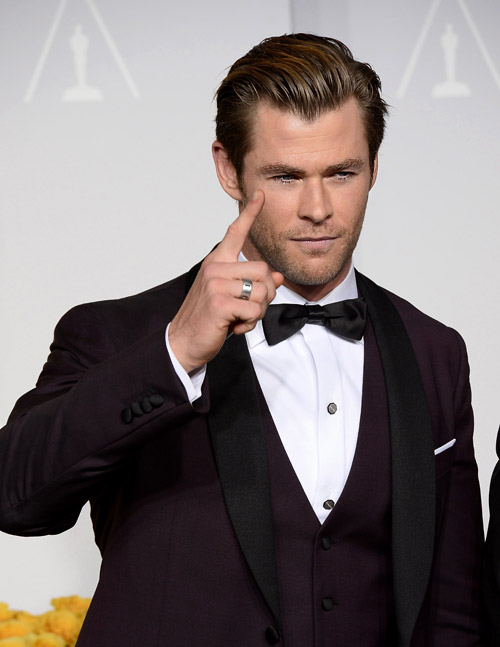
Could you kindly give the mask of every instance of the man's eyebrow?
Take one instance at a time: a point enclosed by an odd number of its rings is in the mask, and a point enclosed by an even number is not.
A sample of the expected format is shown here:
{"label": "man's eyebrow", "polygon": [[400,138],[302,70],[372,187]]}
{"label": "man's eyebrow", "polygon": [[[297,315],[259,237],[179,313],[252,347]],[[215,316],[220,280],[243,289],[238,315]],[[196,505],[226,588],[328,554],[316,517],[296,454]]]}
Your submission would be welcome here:
{"label": "man's eyebrow", "polygon": [[[258,170],[259,174],[263,176],[280,175],[289,175],[302,177],[302,176],[306,175],[306,170],[281,163],[272,163],[261,166]],[[335,164],[328,166],[324,171],[324,175],[334,175],[335,173],[353,170],[360,170],[364,165],[364,161],[359,158],[348,158]]]}
{"label": "man's eyebrow", "polygon": [[329,166],[326,170],[327,173],[331,175],[337,173],[335,172],[340,172],[352,170],[360,170],[364,165],[364,161],[359,158],[348,158],[336,164]]}
{"label": "man's eyebrow", "polygon": [[272,163],[259,167],[258,171],[262,176],[271,175],[297,175],[301,176],[305,174],[304,170],[299,168],[290,166],[282,163]]}

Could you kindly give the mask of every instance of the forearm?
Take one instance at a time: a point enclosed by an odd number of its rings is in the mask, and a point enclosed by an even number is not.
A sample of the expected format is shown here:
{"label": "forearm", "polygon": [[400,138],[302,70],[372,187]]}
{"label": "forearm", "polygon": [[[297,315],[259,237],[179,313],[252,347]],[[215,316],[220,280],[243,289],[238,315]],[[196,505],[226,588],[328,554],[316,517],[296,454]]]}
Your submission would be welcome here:
{"label": "forearm", "polygon": [[[107,476],[117,470],[139,450],[155,433],[165,433],[192,417],[205,405],[202,399],[193,409],[171,365],[165,346],[164,328],[122,350],[108,355],[105,359],[85,368],[73,349],[62,351],[56,337],[54,357],[46,366],[36,389],[22,398],[15,411],[15,416],[0,433],[0,530],[16,534],[40,534],[60,532],[71,526],[76,520],[82,505],[93,495]],[[155,405],[141,415],[137,406],[152,394]]]}

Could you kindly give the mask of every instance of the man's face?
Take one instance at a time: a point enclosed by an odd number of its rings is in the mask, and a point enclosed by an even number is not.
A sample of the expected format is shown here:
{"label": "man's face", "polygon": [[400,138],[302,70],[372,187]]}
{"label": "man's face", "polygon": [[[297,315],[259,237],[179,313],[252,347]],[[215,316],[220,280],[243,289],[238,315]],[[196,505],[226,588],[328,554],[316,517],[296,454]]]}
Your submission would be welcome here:
{"label": "man's face", "polygon": [[369,150],[357,103],[351,98],[338,109],[325,113],[313,122],[307,123],[291,113],[263,104],[257,109],[251,150],[245,157],[241,186],[242,202],[251,197],[256,189],[263,189],[266,203],[254,224],[242,251],[249,260],[265,260],[272,268],[281,272],[285,277],[285,285],[310,300],[319,300],[345,278],[362,226],[369,191],[375,179],[376,167],[372,176],[369,161]]}

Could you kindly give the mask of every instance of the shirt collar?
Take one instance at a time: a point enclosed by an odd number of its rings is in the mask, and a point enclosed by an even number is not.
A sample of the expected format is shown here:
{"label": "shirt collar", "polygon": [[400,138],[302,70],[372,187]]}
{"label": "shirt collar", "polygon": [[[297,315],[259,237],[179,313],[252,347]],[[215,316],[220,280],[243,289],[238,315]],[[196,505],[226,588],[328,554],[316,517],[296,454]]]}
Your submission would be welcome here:
{"label": "shirt collar", "polygon": [[[303,305],[308,304],[320,303],[324,305],[358,297],[358,293],[353,262],[351,258],[349,270],[347,275],[344,280],[324,297],[318,301],[308,301],[290,289],[282,285],[277,290],[275,298],[271,303],[276,304],[291,303]],[[254,329],[245,334],[248,346],[250,349],[265,341],[265,337],[261,320],[259,320]],[[244,262],[247,260],[241,251],[237,260]]]}

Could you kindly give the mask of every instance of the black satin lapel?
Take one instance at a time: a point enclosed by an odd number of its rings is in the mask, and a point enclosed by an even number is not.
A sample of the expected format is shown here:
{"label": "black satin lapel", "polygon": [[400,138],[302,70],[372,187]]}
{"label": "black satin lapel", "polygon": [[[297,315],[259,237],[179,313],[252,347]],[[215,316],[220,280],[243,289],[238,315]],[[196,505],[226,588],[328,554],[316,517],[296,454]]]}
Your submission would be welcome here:
{"label": "black satin lapel", "polygon": [[281,624],[269,479],[267,454],[253,369],[244,337],[232,335],[225,343],[218,355],[208,364],[207,371],[211,405],[208,419],[217,466],[227,506],[235,532],[252,573],[277,621]]}
{"label": "black satin lapel", "polygon": [[367,302],[367,312],[372,323],[381,357],[387,388],[391,434],[392,474],[392,528],[394,595],[400,647],[409,647],[414,626],[427,589],[433,555],[435,524],[435,472],[431,420],[421,377],[411,342],[398,312],[386,294],[372,281],[357,273],[357,281],[360,292]]}

